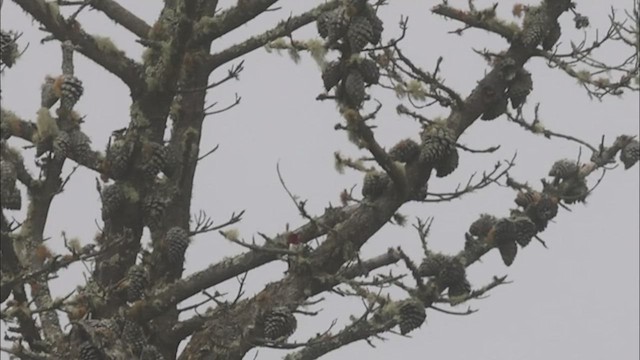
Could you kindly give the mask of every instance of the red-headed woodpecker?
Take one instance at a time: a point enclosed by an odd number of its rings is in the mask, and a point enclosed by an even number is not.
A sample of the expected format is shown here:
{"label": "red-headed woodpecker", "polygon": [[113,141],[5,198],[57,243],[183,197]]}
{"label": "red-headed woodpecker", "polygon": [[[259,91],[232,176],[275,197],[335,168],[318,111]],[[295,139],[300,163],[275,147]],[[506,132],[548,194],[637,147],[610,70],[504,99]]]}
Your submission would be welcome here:
{"label": "red-headed woodpecker", "polygon": [[287,235],[287,242],[289,246],[289,250],[292,251],[298,251],[301,247],[302,243],[298,234],[292,232]]}

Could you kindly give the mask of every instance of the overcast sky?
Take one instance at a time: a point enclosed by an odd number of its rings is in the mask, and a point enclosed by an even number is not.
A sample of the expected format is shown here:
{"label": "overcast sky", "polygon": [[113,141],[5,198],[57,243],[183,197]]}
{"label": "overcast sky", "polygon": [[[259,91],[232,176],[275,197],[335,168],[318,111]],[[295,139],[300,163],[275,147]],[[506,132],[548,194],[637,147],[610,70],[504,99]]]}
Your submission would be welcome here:
{"label": "overcast sky", "polygon": [[[468,270],[472,285],[479,287],[489,282],[493,275],[508,275],[513,283],[493,290],[488,298],[468,304],[479,312],[469,316],[450,316],[427,309],[427,323],[409,339],[388,333],[386,342],[374,340],[375,350],[362,341],[324,356],[328,359],[345,359],[357,356],[370,359],[388,359],[401,353],[411,358],[512,360],[561,359],[638,359],[639,315],[639,174],[638,165],[626,172],[621,166],[609,172],[585,205],[572,206],[571,213],[563,209],[541,237],[549,244],[548,251],[535,241],[520,253],[512,267],[504,267],[497,251],[492,251]],[[334,103],[314,100],[323,91],[319,68],[307,54],[297,66],[288,56],[258,50],[247,56],[241,80],[212,90],[207,100],[222,107],[232,102],[236,91],[242,98],[241,106],[207,119],[200,151],[205,152],[219,144],[221,149],[202,162],[197,172],[192,214],[204,209],[216,222],[224,222],[232,212],[247,209],[244,221],[236,227],[247,240],[258,232],[274,235],[304,222],[280,185],[275,171],[278,160],[289,189],[307,201],[309,210],[319,213],[330,203],[339,204],[339,192],[361,182],[362,175],[348,171],[342,176],[334,170],[333,153],[360,154],[343,133],[332,130],[340,118]],[[447,34],[461,25],[429,13],[436,1],[393,1],[379,12],[385,23],[384,41],[399,35],[397,24],[401,15],[409,15],[409,30],[401,49],[426,71],[434,68],[437,57],[443,56],[442,73],[449,85],[466,96],[489,68],[471,49],[500,51],[508,46],[503,39],[479,30],[467,30],[463,36]],[[638,93],[592,102],[576,81],[536,59],[525,66],[533,73],[534,89],[524,112],[531,117],[534,103],[541,102],[540,117],[547,128],[576,136],[596,145],[603,134],[608,145],[620,134],[638,134]],[[451,177],[431,180],[431,192],[448,192],[475,172],[482,172],[517,152],[517,166],[511,173],[514,178],[537,187],[553,162],[561,158],[576,159],[580,150],[576,144],[532,135],[502,117],[492,122],[476,122],[459,140],[474,149],[502,145],[495,154],[461,154],[461,165]],[[40,103],[40,86],[46,74],[60,74],[60,48],[57,42],[39,43],[43,35],[36,23],[9,0],[2,7],[2,29],[24,32],[19,44],[30,44],[22,59],[2,76],[2,105],[25,118],[34,119]],[[447,204],[405,205],[400,211],[410,217],[435,217],[429,241],[431,249],[451,253],[461,250],[467,226],[483,212],[505,217],[513,206],[514,192],[506,187],[493,186]],[[129,119],[129,92],[119,80],[79,54],[76,58],[76,74],[85,84],[85,94],[76,109],[86,116],[85,130],[97,149],[104,150],[110,131],[127,126]],[[96,174],[84,169],[75,174],[64,193],[55,200],[46,230],[50,248],[63,252],[61,230],[85,243],[92,242],[100,217],[99,197],[95,189]],[[350,316],[362,314],[362,302],[326,296],[326,301],[308,310],[324,310],[318,317],[298,317],[300,328],[290,339],[300,341],[327,328],[336,317],[340,329]],[[371,94],[385,105],[375,122],[377,139],[388,148],[404,137],[418,138],[418,127],[412,120],[399,117],[394,110],[399,101],[394,94],[376,88]],[[197,237],[188,251],[185,276],[227,256],[245,252],[214,233]],[[362,258],[377,255],[392,246],[401,246],[420,261],[421,248],[414,229],[387,225],[362,248]],[[319,1],[282,1],[281,10],[267,13],[212,44],[216,51],[267,28],[291,13],[297,14]],[[88,32],[110,37],[130,56],[139,60],[142,49],[130,34],[96,11],[85,11],[78,18]],[[577,10],[590,18],[589,39],[594,39],[596,29],[605,32],[611,7],[631,9],[632,1],[581,1]],[[248,274],[248,294],[260,291],[266,282],[281,277],[285,263],[275,263]],[[52,283],[55,296],[67,295],[83,278],[84,267],[76,264]],[[151,24],[157,15],[162,1],[119,1]],[[563,14],[562,49],[584,37],[583,31],[574,29],[570,14]],[[630,55],[631,50],[613,46],[596,54],[605,60],[618,62]],[[258,360],[280,359],[284,352],[260,348]],[[235,296],[237,281],[231,280],[214,289]],[[433,107],[420,110],[426,117],[447,116],[447,110]],[[500,1],[499,14],[511,20],[512,1]],[[313,25],[295,33],[298,40],[317,36]],[[223,78],[226,67],[215,72],[210,80]],[[24,152],[26,161],[32,164],[33,150]],[[477,1],[477,7],[489,6],[490,1]],[[448,1],[465,8],[467,1]],[[404,270],[399,266],[391,268],[397,273]],[[253,360],[255,349],[245,357]],[[591,155],[583,148],[583,159]],[[599,174],[589,179],[592,186]]]}

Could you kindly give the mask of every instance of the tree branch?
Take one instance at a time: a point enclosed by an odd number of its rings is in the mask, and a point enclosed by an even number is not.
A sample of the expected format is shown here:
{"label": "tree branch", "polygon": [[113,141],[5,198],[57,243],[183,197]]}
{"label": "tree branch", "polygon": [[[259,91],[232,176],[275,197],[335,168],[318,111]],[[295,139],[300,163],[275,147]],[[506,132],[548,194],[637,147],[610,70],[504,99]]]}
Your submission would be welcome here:
{"label": "tree branch", "polygon": [[332,0],[304,13],[281,22],[273,28],[259,35],[254,36],[242,42],[219,52],[211,55],[207,61],[206,66],[210,71],[228,62],[252,51],[282,36],[290,35],[293,31],[314,21],[322,13],[335,8],[340,2]]}
{"label": "tree branch", "polygon": [[80,46],[77,51],[81,53],[121,79],[132,91],[136,91],[140,89],[143,84],[141,76],[141,65],[130,59],[109,40],[105,38],[99,38],[90,35],[83,31],[77,22],[69,23],[61,16],[55,3],[48,3],[43,0],[14,0],[17,4],[45,27],[47,31],[51,32],[53,36],[61,42],[69,40],[75,45]]}
{"label": "tree branch", "polygon": [[[313,275],[310,279],[309,274],[291,274],[282,280],[268,285],[255,298],[238,304],[234,318],[235,324],[244,321],[246,326],[253,322],[259,311],[277,306],[296,307],[312,294],[328,289],[323,281],[318,281],[318,277],[322,278],[336,273],[345,262],[355,258],[361,246],[384,225],[388,222],[402,204],[410,199],[402,196],[396,191],[386,191],[378,198],[370,203],[361,203],[347,219],[336,226],[327,236],[326,240],[312,252],[308,259],[308,268],[313,270]],[[460,109],[453,109],[445,124],[454,134],[457,139],[488,108],[487,95],[504,91],[507,85],[506,77],[499,68],[494,68],[477,86]],[[215,327],[202,332],[196,332],[185,350],[184,359],[194,359],[199,356],[194,349],[211,348],[213,344],[230,335],[220,332],[227,327],[215,317]],[[406,166],[406,176],[411,189],[420,189],[429,178],[433,166],[421,161],[417,161]],[[516,45],[507,50],[506,56],[511,58],[517,67],[522,66],[531,56],[530,50]],[[241,356],[253,346],[250,339],[240,342],[232,353]],[[476,247],[477,257],[488,251],[489,247]],[[469,257],[465,262],[475,261],[474,257]],[[554,15],[559,16],[562,11],[558,10]]]}
{"label": "tree branch", "polygon": [[[28,142],[34,145],[38,145],[35,139],[38,132],[38,128],[35,122],[22,119],[12,112],[2,108],[3,123],[5,120],[8,125],[7,133],[11,136],[15,136]],[[91,149],[89,149],[80,156],[75,153],[66,154],[68,158],[83,166],[96,172],[104,176],[107,176],[103,168],[103,164],[105,160],[104,155],[98,151]],[[27,177],[28,173],[22,173],[25,182],[30,182]]]}
{"label": "tree branch", "polygon": [[451,7],[443,3],[435,6],[430,10],[434,13],[452,19],[460,21],[466,24],[467,26],[486,30],[497,34],[511,42],[516,35],[516,31],[512,28],[495,17],[495,13],[490,17],[477,16],[478,14],[483,12],[464,11]]}
{"label": "tree branch", "polygon": [[[161,289],[140,305],[130,310],[131,315],[144,320],[148,320],[160,314],[167,308],[196,294],[203,289],[208,288],[272,261],[278,259],[278,254],[266,251],[249,251],[249,252],[220,262],[193,274],[185,279],[179,280]],[[328,209],[325,214],[295,230],[302,242],[307,242],[326,234],[328,230],[348,217],[354,210],[354,206]],[[273,244],[281,244],[285,250],[286,242],[285,236],[281,235],[272,240],[272,244],[265,245],[265,247],[273,247]],[[324,225],[317,227],[316,222]]]}
{"label": "tree branch", "polygon": [[112,20],[121,25],[142,39],[148,38],[147,37],[151,28],[145,21],[141,19],[113,0],[91,0],[89,3],[91,7],[101,11]]}
{"label": "tree branch", "polygon": [[243,25],[264,12],[272,5],[279,0],[244,0],[238,2],[236,6],[230,8],[220,12],[216,15],[203,17],[196,25],[195,29],[197,34],[194,40],[195,43],[206,44],[222,36]]}

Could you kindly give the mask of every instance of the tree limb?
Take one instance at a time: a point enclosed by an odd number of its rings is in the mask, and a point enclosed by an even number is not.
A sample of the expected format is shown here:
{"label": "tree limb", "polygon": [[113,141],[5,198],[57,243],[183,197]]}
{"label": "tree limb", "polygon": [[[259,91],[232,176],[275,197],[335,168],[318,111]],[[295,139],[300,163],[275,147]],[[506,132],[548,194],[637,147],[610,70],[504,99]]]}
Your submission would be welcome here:
{"label": "tree limb", "polygon": [[151,28],[145,21],[141,19],[113,0],[90,0],[90,6],[101,11],[112,20],[121,25],[142,39],[148,38],[147,37]]}
{"label": "tree limb", "polygon": [[124,53],[113,45],[109,40],[104,38],[100,39],[90,35],[83,31],[77,22],[69,23],[61,16],[55,3],[48,3],[43,0],[14,0],[18,5],[40,23],[57,39],[62,42],[68,40],[80,47],[77,51],[81,53],[121,79],[132,91],[136,91],[142,87],[141,68],[140,64],[126,57]]}
{"label": "tree limb", "polygon": [[340,2],[332,0],[304,13],[281,22],[273,28],[259,35],[254,36],[238,44],[231,46],[226,49],[214,54],[210,55],[206,63],[207,68],[211,71],[227,62],[237,58],[254,50],[282,36],[290,35],[293,31],[314,21],[321,13],[335,8]]}
{"label": "tree limb", "polygon": [[[256,251],[250,251],[243,254],[220,262],[193,274],[185,279],[179,280],[159,290],[145,302],[130,310],[131,315],[144,320],[148,320],[158,315],[165,309],[196,294],[200,291],[232,278],[260,266],[277,259],[279,255],[272,252]],[[331,209],[326,211],[324,215],[293,231],[298,234],[302,242],[306,242],[326,234],[328,228],[331,228],[349,216],[354,210],[354,206]],[[284,236],[280,236],[272,241],[277,244],[283,244],[283,250],[285,242]],[[316,226],[315,222],[324,223],[322,227]],[[265,246],[274,246],[269,244]]]}

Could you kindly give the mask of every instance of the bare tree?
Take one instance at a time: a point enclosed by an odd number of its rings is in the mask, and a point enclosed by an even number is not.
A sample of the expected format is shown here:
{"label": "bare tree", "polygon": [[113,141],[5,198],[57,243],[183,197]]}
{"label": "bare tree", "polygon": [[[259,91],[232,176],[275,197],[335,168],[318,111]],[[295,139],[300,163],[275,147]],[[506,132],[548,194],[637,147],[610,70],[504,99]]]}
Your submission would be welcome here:
{"label": "bare tree", "polygon": [[[572,16],[578,29],[589,27],[589,19],[569,0],[544,0],[533,6],[517,5],[512,11],[519,23],[497,17],[496,5],[486,8],[454,8],[445,1],[431,8],[432,13],[459,23],[458,35],[477,28],[497,35],[509,42],[502,52],[478,51],[491,67],[467,96],[446,84],[440,72],[441,58],[429,72],[404,54],[402,41],[408,26],[405,18],[400,23],[400,38],[385,40],[383,23],[376,13],[385,1],[331,0],[283,20],[276,26],[223,49],[210,50],[211,43],[272,9],[277,0],[239,0],[236,5],[220,9],[216,0],[165,0],[160,16],[150,25],[113,0],[55,1],[13,0],[48,33],[43,41],[58,41],[62,46],[61,74],[44,79],[37,119],[22,119],[3,104],[1,129],[2,211],[2,268],[1,279],[2,321],[10,324],[12,347],[1,350],[19,359],[240,359],[254,347],[289,349],[288,360],[314,359],[358,340],[368,340],[387,332],[409,333],[424,324],[427,309],[456,313],[446,308],[475,299],[507,281],[501,276],[486,284],[469,284],[465,269],[495,248],[506,265],[512,265],[518,251],[539,238],[559,210],[583,202],[618,159],[627,170],[640,159],[639,141],[632,135],[620,135],[613,141],[594,144],[543,126],[538,117],[538,105],[526,103],[535,77],[523,66],[534,57],[576,79],[589,95],[598,99],[638,90],[639,4],[624,13],[611,12],[609,29],[595,41],[557,47],[561,35],[560,16]],[[316,100],[335,102],[341,121],[336,125],[364,154],[358,159],[336,153],[336,166],[364,173],[360,194],[348,189],[341,194],[342,204],[327,208],[323,214],[311,214],[299,196],[289,191],[282,175],[279,179],[306,224],[274,235],[259,233],[261,241],[246,241],[228,226],[241,222],[244,211],[233,213],[227,221],[216,222],[205,213],[190,215],[194,176],[199,161],[213,152],[199,149],[205,117],[238,106],[240,99],[218,109],[204,103],[208,91],[240,77],[243,56],[265,46],[270,50],[287,51],[295,59],[307,52],[321,64],[325,91]],[[538,187],[510,176],[513,160],[504,162],[448,193],[429,192],[430,176],[445,177],[457,169],[460,151],[492,153],[496,148],[472,149],[458,142],[458,138],[479,119],[489,121],[502,117],[535,134],[574,142],[590,151],[577,160],[558,159]],[[482,214],[460,234],[465,246],[456,255],[433,252],[426,243],[432,219],[417,219],[413,226],[425,252],[420,257],[408,256],[399,245],[375,257],[361,259],[359,250],[382,226],[408,222],[397,210],[407,202],[446,202],[497,183],[514,189],[515,207],[506,215]],[[44,231],[51,203],[69,181],[62,169],[69,161],[97,173],[102,179],[97,185],[102,201],[102,225],[94,244],[83,246],[65,238],[66,253],[54,254],[46,247]],[[121,80],[131,90],[130,119],[127,128],[114,131],[104,152],[94,148],[83,130],[83,117],[73,109],[84,93],[82,80],[74,74],[74,57],[79,52]],[[326,292],[363,299],[366,311],[341,330],[322,332],[304,342],[287,342],[298,322],[293,313],[310,314],[305,308]],[[367,95],[371,87],[390,90],[401,99],[396,112],[421,123],[420,142],[408,138],[390,147],[377,141],[374,121],[382,105]],[[193,236],[213,232],[247,249],[234,257],[214,260],[211,265],[184,278],[185,252]],[[81,25],[84,11],[96,9],[133,34],[146,49],[142,59],[132,59],[106,38],[87,33]],[[288,261],[288,272],[254,296],[246,296],[242,290],[230,297],[206,290],[274,261]],[[91,276],[77,291],[64,298],[52,298],[49,282],[57,272],[76,262],[91,264]],[[21,55],[29,55],[17,32],[2,30],[2,70],[8,72]],[[597,59],[595,50],[611,42],[628,47],[630,55],[614,64]],[[183,321],[178,315],[197,306],[179,308],[178,304],[198,294],[205,294],[210,307]],[[35,148],[39,174],[28,170],[21,152],[11,143],[16,139],[26,140]],[[293,39],[297,29],[315,22],[319,38],[306,41]],[[236,60],[224,77],[209,83],[209,75]],[[11,221],[7,211],[27,207],[25,219]],[[430,118],[427,106],[450,112],[445,118]],[[151,233],[151,247],[140,245],[145,226]],[[392,264],[403,265],[404,273],[380,272]],[[386,294],[392,288],[404,290],[405,297],[393,298]],[[189,337],[186,348],[177,356],[179,343]],[[64,327],[59,314],[64,313],[72,326]],[[589,177],[596,177],[595,187],[586,184]],[[337,60],[327,61],[327,54],[337,55]]]}

